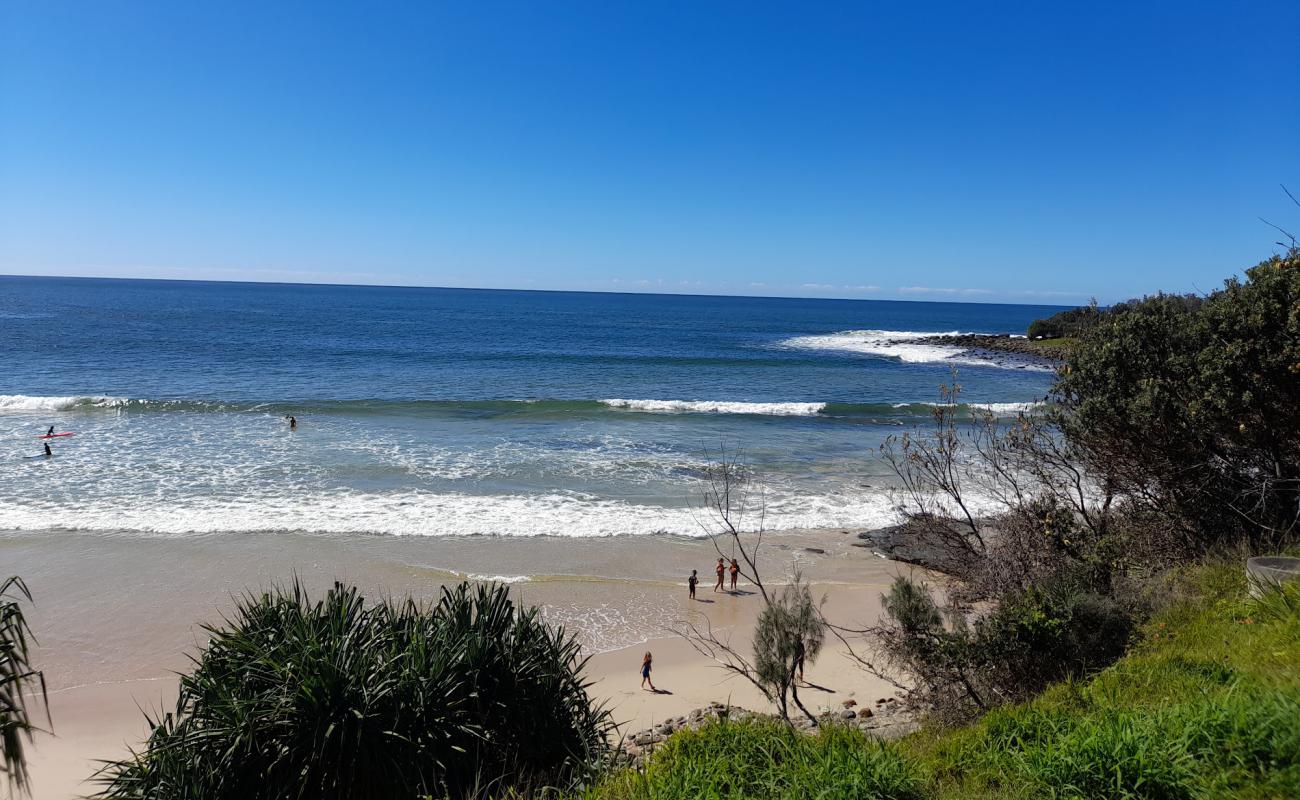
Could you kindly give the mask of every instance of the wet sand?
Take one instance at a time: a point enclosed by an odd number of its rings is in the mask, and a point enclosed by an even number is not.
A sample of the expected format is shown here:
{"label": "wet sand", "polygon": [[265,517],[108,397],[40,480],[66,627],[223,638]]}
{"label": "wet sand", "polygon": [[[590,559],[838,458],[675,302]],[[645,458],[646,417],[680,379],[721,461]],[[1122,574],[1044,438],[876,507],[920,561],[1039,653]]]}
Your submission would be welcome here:
{"label": "wet sand", "polygon": [[[318,595],[336,579],[357,584],[370,597],[410,595],[433,601],[441,586],[465,579],[507,579],[519,601],[541,606],[546,617],[574,632],[592,657],[588,667],[594,697],[606,701],[628,732],[717,700],[763,710],[768,705],[752,685],[728,675],[670,631],[676,621],[708,618],[715,628],[743,643],[762,602],[742,580],[738,595],[711,592],[715,546],[708,540],[655,536],[596,539],[467,537],[441,538],[300,535],[220,534],[182,538],[49,532],[0,534],[0,574],[22,574],[36,597],[30,620],[39,642],[36,657],[49,685],[54,735],[38,735],[32,752],[33,798],[59,800],[94,791],[86,781],[101,759],[120,757],[147,733],[142,711],[172,706],[176,671],[183,671],[204,639],[200,623],[218,623],[237,594],[299,578]],[[779,583],[796,563],[827,603],[828,616],[846,623],[867,623],[879,613],[878,596],[894,574],[911,569],[850,545],[858,539],[838,529],[768,533],[760,563],[768,583]],[[891,695],[892,689],[853,666],[837,646],[830,646],[807,672],[806,705],[833,705],[851,696],[863,701]],[[645,650],[655,653],[653,679],[662,695],[641,690],[638,669]],[[701,572],[697,602],[688,601],[685,580],[693,567]]]}

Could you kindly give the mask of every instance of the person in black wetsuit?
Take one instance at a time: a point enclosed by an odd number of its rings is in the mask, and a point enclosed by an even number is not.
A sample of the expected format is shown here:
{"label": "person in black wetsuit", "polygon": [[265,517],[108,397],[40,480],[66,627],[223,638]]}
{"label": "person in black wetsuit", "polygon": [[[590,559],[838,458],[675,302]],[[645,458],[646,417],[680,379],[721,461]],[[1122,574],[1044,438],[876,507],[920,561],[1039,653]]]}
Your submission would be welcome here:
{"label": "person in black wetsuit", "polygon": [[296,430],[296,418],[291,415],[286,417],[289,424],[290,430]]}
{"label": "person in black wetsuit", "polygon": [[47,441],[44,445],[44,455],[48,457],[53,455],[51,448]]}
{"label": "person in black wetsuit", "polygon": [[49,436],[53,436],[55,431],[55,426],[51,425],[49,428],[46,435]]}

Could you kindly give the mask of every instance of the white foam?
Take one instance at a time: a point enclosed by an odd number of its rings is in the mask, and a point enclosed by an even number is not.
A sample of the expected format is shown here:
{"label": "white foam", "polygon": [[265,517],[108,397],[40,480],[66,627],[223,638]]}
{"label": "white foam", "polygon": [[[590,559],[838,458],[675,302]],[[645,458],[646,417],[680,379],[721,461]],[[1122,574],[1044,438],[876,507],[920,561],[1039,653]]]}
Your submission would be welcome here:
{"label": "white foam", "polygon": [[105,396],[40,396],[18,395],[0,395],[0,412],[47,411],[66,411],[81,408],[117,408],[130,402],[129,398]]}
{"label": "white foam", "polygon": [[599,402],[610,407],[646,412],[673,413],[708,413],[783,416],[809,416],[819,414],[827,404],[818,402],[784,402],[774,403],[694,400],[614,399],[606,399]]}
{"label": "white foam", "polygon": [[[0,530],[71,530],[116,531],[163,535],[187,535],[226,532],[288,532],[357,533],[420,536],[474,535],[596,537],[661,533],[697,537],[709,534],[708,518],[689,508],[650,505],[579,494],[481,495],[419,491],[396,492],[316,491],[287,495],[278,493],[255,496],[127,496],[65,502],[29,498],[0,500]],[[764,524],[767,529],[877,526],[895,522],[896,512],[887,494],[872,492],[860,494],[800,494],[769,498]],[[756,516],[742,523],[745,528],[759,520]]]}
{"label": "white foam", "polygon": [[[1044,403],[1036,402],[1004,402],[1000,403],[973,403],[967,404],[970,408],[987,411],[997,415],[1012,415],[1024,412],[1029,412],[1041,407]],[[905,408],[916,405],[936,407],[951,404],[944,404],[932,402],[917,402],[915,403],[894,403],[893,408]]]}
{"label": "white foam", "polygon": [[851,330],[828,334],[793,337],[778,343],[780,347],[857,353],[896,359],[904,363],[939,363],[1051,371],[1048,367],[1023,363],[1019,360],[1004,362],[971,354],[968,348],[917,341],[931,337],[964,335],[959,331],[935,332],[873,330]]}
{"label": "white foam", "polygon": [[469,573],[453,573],[469,581],[491,583],[514,584],[532,581],[531,576],[522,575],[518,576],[511,576],[495,575],[491,576]]}

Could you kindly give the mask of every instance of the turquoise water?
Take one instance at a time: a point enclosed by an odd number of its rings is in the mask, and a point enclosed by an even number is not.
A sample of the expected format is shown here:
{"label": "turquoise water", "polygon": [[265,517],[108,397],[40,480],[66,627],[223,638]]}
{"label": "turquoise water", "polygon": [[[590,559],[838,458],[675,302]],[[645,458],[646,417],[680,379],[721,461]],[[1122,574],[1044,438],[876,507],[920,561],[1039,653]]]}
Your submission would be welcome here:
{"label": "turquoise water", "polygon": [[[767,487],[768,527],[866,526],[893,518],[886,470],[875,454],[882,438],[923,420],[953,368],[959,369],[964,400],[1010,412],[1045,395],[1051,371],[909,341],[922,332],[1022,332],[1029,321],[1058,309],[1040,306],[706,297],[0,277],[0,530],[78,529],[184,535],[214,531],[312,531],[423,535],[487,534],[576,536],[702,532],[690,509],[711,450],[740,450]],[[54,442],[55,457],[31,459],[48,425],[77,434]],[[296,432],[284,423],[287,413],[299,418]]]}

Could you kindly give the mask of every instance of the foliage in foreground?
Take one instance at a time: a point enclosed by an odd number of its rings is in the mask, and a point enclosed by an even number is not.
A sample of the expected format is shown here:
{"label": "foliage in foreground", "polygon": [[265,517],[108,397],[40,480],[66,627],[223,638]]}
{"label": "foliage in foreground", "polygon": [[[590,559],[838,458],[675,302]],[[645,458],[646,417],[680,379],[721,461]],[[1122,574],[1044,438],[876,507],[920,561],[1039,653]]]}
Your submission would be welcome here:
{"label": "foliage in foreground", "polygon": [[1291,250],[1246,270],[1244,280],[1233,278],[1205,297],[1158,295],[1122,304],[1102,314],[1079,342],[1053,388],[1053,415],[1081,461],[1113,491],[1139,498],[1171,520],[1185,550],[1202,553],[1241,541],[1257,549],[1294,542],[1300,530],[1300,403],[1300,250]]}
{"label": "foliage in foreground", "polygon": [[1116,597],[1092,592],[1085,586],[1058,580],[1005,595],[991,611],[968,620],[966,611],[952,606],[941,613],[926,587],[900,575],[882,598],[883,618],[874,631],[892,667],[908,677],[914,696],[930,707],[938,718],[949,721],[960,720],[1005,703],[1028,699],[1058,680],[1084,677],[1120,658],[1129,644],[1139,613]]}
{"label": "foliage in foreground", "polygon": [[27,695],[39,686],[42,704],[45,700],[44,676],[31,665],[29,646],[33,641],[21,602],[31,600],[31,594],[21,579],[15,576],[0,583],[0,776],[8,790],[24,791],[28,785],[25,746],[35,728],[29,712]]}
{"label": "foliage in foreground", "polygon": [[934,798],[938,800],[1059,798],[1063,800],[1176,800],[1202,798],[1257,800],[1300,797],[1300,588],[1294,586],[1253,601],[1247,595],[1240,563],[1198,570],[1190,580],[1169,590],[1191,594],[1149,623],[1130,655],[1088,680],[1058,683],[1030,702],[1001,706],[970,726],[954,729],[934,727],[896,743],[880,743],[834,725],[806,740],[780,726],[725,724],[672,736],[643,772],[625,770],[612,774],[584,796],[588,800],[658,800],[670,798]]}
{"label": "foliage in foreground", "polygon": [[568,785],[586,776],[605,754],[608,713],[589,700],[576,641],[542,622],[535,609],[516,608],[504,586],[445,588],[438,604],[428,609],[411,601],[367,605],[356,589],[336,584],[322,602],[312,602],[296,582],[292,588],[244,598],[224,626],[209,628],[211,642],[198,654],[192,674],[182,676],[177,709],[158,720],[144,750],[127,760],[110,764],[101,775],[104,797],[167,800],[174,798],[409,798],[427,795],[458,798]]}
{"label": "foliage in foreground", "polygon": [[673,735],[642,772],[627,769],[611,775],[584,796],[590,800],[667,800],[671,798],[697,798],[715,800],[748,800],[752,798],[877,798],[881,800],[919,800],[923,795],[916,771],[897,748],[870,738],[855,729],[834,725],[825,726],[816,737],[799,733],[784,723],[772,721],[723,722],[708,725],[697,731],[685,730]]}

